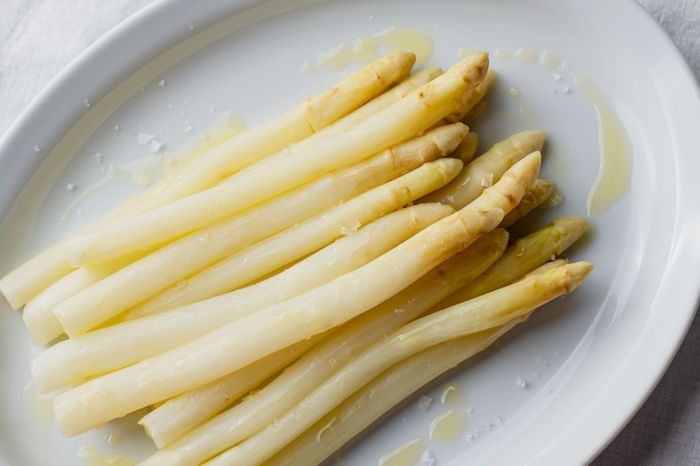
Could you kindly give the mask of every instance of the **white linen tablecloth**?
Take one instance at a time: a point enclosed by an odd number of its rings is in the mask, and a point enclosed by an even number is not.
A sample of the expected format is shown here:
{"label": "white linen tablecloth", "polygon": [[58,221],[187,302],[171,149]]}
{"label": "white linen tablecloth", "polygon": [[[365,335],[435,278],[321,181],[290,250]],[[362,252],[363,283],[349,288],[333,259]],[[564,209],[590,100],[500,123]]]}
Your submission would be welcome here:
{"label": "white linen tablecloth", "polygon": [[[0,0],[0,131],[1,136],[17,116],[51,79],[85,48],[116,24],[153,0]],[[672,466],[700,465],[700,320],[696,320],[681,349],[659,386],[630,423],[593,464],[597,466],[654,465]],[[669,33],[694,71],[696,78],[700,77],[700,0],[638,0]]]}

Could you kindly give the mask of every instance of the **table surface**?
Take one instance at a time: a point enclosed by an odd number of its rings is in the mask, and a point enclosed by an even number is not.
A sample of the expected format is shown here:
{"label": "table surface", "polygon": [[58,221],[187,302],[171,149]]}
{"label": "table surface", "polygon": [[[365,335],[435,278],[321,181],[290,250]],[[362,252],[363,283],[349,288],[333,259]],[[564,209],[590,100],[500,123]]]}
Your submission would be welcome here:
{"label": "table surface", "polygon": [[[148,4],[153,0],[3,0],[0,6],[0,94],[2,98],[0,109],[0,136],[27,105],[55,75],[86,47],[116,24]],[[594,466],[655,465],[700,465],[700,318],[697,318],[679,352],[659,385],[630,423],[594,462]],[[683,53],[696,77],[700,78],[700,0],[638,0],[667,31]]]}

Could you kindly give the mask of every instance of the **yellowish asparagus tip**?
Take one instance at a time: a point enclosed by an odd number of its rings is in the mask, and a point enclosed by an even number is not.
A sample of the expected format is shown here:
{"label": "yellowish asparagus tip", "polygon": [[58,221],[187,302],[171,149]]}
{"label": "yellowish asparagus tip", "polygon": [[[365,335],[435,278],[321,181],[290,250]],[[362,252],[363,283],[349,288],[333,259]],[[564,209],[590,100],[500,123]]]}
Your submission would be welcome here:
{"label": "yellowish asparagus tip", "polygon": [[593,268],[593,265],[588,262],[583,261],[579,262],[568,264],[562,266],[545,273],[561,273],[562,276],[560,280],[560,284],[566,293],[570,293],[580,285]]}
{"label": "yellowish asparagus tip", "polygon": [[580,217],[574,216],[560,218],[551,223],[556,229],[562,232],[556,244],[555,250],[557,255],[559,255],[579,239],[588,228],[588,224],[586,220]]}

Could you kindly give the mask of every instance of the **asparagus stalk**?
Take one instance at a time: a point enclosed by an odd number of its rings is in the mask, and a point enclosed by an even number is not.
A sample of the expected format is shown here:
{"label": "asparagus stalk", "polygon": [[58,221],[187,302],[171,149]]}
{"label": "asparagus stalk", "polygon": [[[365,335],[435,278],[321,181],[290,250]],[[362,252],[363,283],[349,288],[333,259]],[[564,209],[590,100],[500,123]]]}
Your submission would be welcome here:
{"label": "asparagus stalk", "polygon": [[518,240],[510,246],[499,260],[495,263],[481,276],[469,285],[458,291],[441,303],[441,307],[447,306],[470,299],[514,282],[548,261],[552,255],[560,255],[570,246],[581,237],[588,227],[587,223],[584,219],[577,217],[563,217],[556,220],[544,228]]}
{"label": "asparagus stalk", "polygon": [[544,179],[539,179],[534,181],[532,185],[521,201],[503,220],[502,225],[505,228],[509,227],[536,208],[542,204],[551,197],[555,190],[555,186],[552,181]]}
{"label": "asparagus stalk", "polygon": [[[181,306],[233,290],[248,283],[325,246],[347,232],[395,210],[444,185],[458,173],[462,166],[460,161],[448,158],[428,163],[397,179],[366,192],[333,209],[322,213],[274,236],[260,242],[220,262],[189,279],[184,286],[172,288],[174,293],[167,296],[170,307]],[[54,312],[68,335],[72,337],[86,332],[107,321],[125,310],[123,306],[118,306],[103,299],[103,294],[87,289],[54,308]],[[258,224],[253,222],[249,229]]]}
{"label": "asparagus stalk", "polygon": [[540,131],[525,131],[512,136],[495,144],[486,152],[467,165],[459,175],[450,183],[443,188],[427,196],[423,200],[427,202],[440,202],[449,204],[458,209],[469,203],[481,193],[484,188],[498,181],[500,177],[509,167],[529,153],[541,150],[544,142],[544,133]]}
{"label": "asparagus stalk", "polygon": [[[317,214],[330,207],[397,177],[427,162],[447,154],[457,145],[468,129],[462,123],[438,128],[422,136],[396,146],[368,160],[325,176],[261,205],[205,229],[194,232],[128,265],[122,264],[103,277],[76,271],[69,275],[80,279],[76,286],[59,282],[55,286],[59,289],[49,297],[64,297],[63,300],[43,299],[38,306],[32,306],[30,331],[40,337],[43,342],[50,341],[64,332],[52,309],[67,300],[62,306],[80,306],[90,312],[94,309],[107,309],[111,312],[118,312],[136,305],[218,261],[267,237]],[[163,309],[163,302],[156,300],[139,308],[134,314],[143,315],[156,308]],[[109,268],[102,265],[102,271]]]}
{"label": "asparagus stalk", "polygon": [[37,389],[45,392],[83,382],[91,376],[102,374],[133,364],[214,330],[223,324],[252,313],[257,310],[292,297],[327,282],[372,260],[436,221],[453,212],[452,208],[439,204],[421,204],[395,212],[376,220],[354,233],[335,242],[280,273],[249,287],[161,314],[115,325],[61,342],[41,353],[33,362],[32,370]]}
{"label": "asparagus stalk", "polygon": [[237,173],[222,184],[142,214],[114,224],[97,232],[78,236],[66,244],[65,250],[70,262],[81,265],[106,261],[137,250],[166,242],[181,235],[212,223],[298,186],[328,172],[346,167],[390,146],[412,137],[431,127],[456,108],[462,95],[470,91],[480,82],[488,66],[488,55],[482,54],[466,58],[432,81],[414,90],[407,96],[342,133],[324,139],[319,143],[296,152],[292,146]]}
{"label": "asparagus stalk", "polygon": [[[185,170],[178,170],[169,178],[157,184],[144,193],[131,199],[110,214],[67,238],[88,234],[116,221],[145,212],[212,186],[228,174],[306,137],[376,96],[389,86],[407,74],[415,61],[415,55],[396,51],[387,55],[355,73],[331,89],[308,99],[289,112],[265,124],[230,139],[215,137],[202,147],[190,147],[190,151],[206,151],[206,156],[192,157]],[[0,280],[0,291],[14,309],[19,308],[55,281],[71,272],[72,268],[64,254],[65,240],[59,242],[8,274]]]}
{"label": "asparagus stalk", "polygon": [[78,268],[58,280],[40,293],[26,304],[22,314],[27,330],[34,341],[41,344],[48,343],[64,333],[62,326],[51,310],[54,306],[94,283],[108,276],[128,263],[132,259],[128,258],[127,260],[117,261],[99,266]]}
{"label": "asparagus stalk", "polygon": [[462,121],[470,111],[480,104],[493,87],[496,77],[496,72],[489,68],[484,78],[474,90],[471,94],[465,94],[464,103],[457,111],[445,118],[447,121],[452,122]]}
{"label": "asparagus stalk", "polygon": [[[456,146],[468,129],[462,125],[449,125],[431,131],[420,137],[393,147],[368,160],[325,176],[314,182],[264,204],[243,218],[222,223],[220,228],[212,227],[208,237],[223,237],[221,251],[210,251],[215,245],[209,240],[205,246],[199,241],[200,233],[195,232],[186,239],[180,240],[152,255],[156,258],[167,255],[169,251],[180,248],[181,243],[195,242],[200,263],[204,261],[203,257],[208,254],[212,259],[207,261],[207,266],[228,257],[254,241],[234,241],[231,248],[231,240],[241,237],[246,238],[253,230],[246,225],[253,224],[259,226],[265,218],[280,225],[279,230],[296,224],[330,207],[407,173],[425,163],[443,156]],[[178,256],[187,259],[176,264],[182,271],[175,281],[161,285],[166,281],[158,276],[149,277],[147,297],[145,292],[138,299],[132,299],[130,304],[141,303],[124,316],[127,320],[151,314],[213,296],[213,292],[194,294],[196,283],[186,282],[155,295],[158,291],[202,270],[192,267],[189,249],[183,249]],[[224,287],[222,292],[232,289]],[[208,289],[214,289],[213,282]]]}
{"label": "asparagus stalk", "polygon": [[517,203],[538,173],[541,158],[539,153],[533,153],[516,164],[491,188],[462,210],[439,221],[375,260],[326,284],[284,302],[269,307],[224,326],[189,343],[142,362],[89,381],[56,397],[53,408],[59,430],[66,436],[74,435],[141,408],[174,396],[217,379],[293,343],[335,327],[366,311],[392,296],[419,278],[445,259],[472,243],[478,236],[493,229]]}
{"label": "asparagus stalk", "polygon": [[481,351],[486,349],[511,328],[529,316],[525,315],[498,327],[469,335],[428,348],[398,363],[385,371],[341,403],[267,461],[264,466],[316,466],[368,427],[381,416],[426,384]]}
{"label": "asparagus stalk", "polygon": [[439,68],[426,68],[415,73],[405,78],[395,86],[391,88],[382,94],[374,98],[356,110],[319,131],[312,137],[306,138],[294,144],[297,151],[303,148],[311,147],[325,138],[344,132],[406,96],[415,89],[428,83],[444,72]]}
{"label": "asparagus stalk", "polygon": [[[497,229],[476,240],[470,247],[449,259],[422,277],[408,288],[344,325],[256,394],[192,432],[167,448],[161,450],[142,464],[147,465],[167,464],[172,465],[196,464],[211,456],[213,452],[220,452],[253,434],[290,408],[347,362],[376,340],[420,316],[451,293],[475,278],[502,254],[507,244],[508,233],[502,229]],[[192,398],[191,392],[186,392],[145,416],[140,422],[158,447],[162,448],[211,417],[198,417],[178,430],[177,436],[164,437],[163,432],[172,434],[171,414],[175,413],[178,401]],[[208,409],[202,402],[197,410]]]}
{"label": "asparagus stalk", "polygon": [[462,141],[459,145],[454,151],[451,156],[460,159],[465,165],[471,162],[476,152],[478,146],[479,140],[479,136],[473,132],[469,132]]}
{"label": "asparagus stalk", "polygon": [[566,265],[544,273],[528,277],[519,282],[463,303],[448,308],[410,323],[371,346],[316,389],[282,417],[269,424],[266,428],[206,463],[211,466],[236,465],[259,465],[290,442],[354,392],[393,365],[430,347],[460,337],[505,325],[514,319],[527,315],[540,306],[563,294],[569,293],[579,286],[591,269],[590,263],[580,262]]}

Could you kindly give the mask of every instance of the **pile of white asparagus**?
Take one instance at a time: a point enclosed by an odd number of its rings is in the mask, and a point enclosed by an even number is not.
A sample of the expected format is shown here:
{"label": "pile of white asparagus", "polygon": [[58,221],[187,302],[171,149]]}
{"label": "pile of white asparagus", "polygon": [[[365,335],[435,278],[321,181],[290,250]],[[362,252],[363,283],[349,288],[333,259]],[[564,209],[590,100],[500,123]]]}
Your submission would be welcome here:
{"label": "pile of white asparagus", "polygon": [[414,55],[397,51],[369,64],[329,90],[308,99],[290,111],[247,132],[222,136],[192,147],[186,162],[168,177],[99,220],[71,234],[1,279],[0,289],[13,308],[24,307],[24,321],[34,341],[50,345],[33,361],[32,370],[37,390],[53,394],[54,417],[61,434],[73,436],[140,409],[146,414],[139,422],[160,450],[141,465],[312,465],[320,463],[393,406],[431,380],[485,348],[543,304],[577,288],[591,269],[590,263],[555,260],[587,230],[585,220],[567,216],[510,244],[507,228],[552,197],[556,190],[552,181],[537,179],[544,137],[542,131],[524,131],[499,142],[475,158],[478,139],[462,122],[491,89],[495,78],[485,53],[468,56],[446,71],[431,68],[411,73]]}

